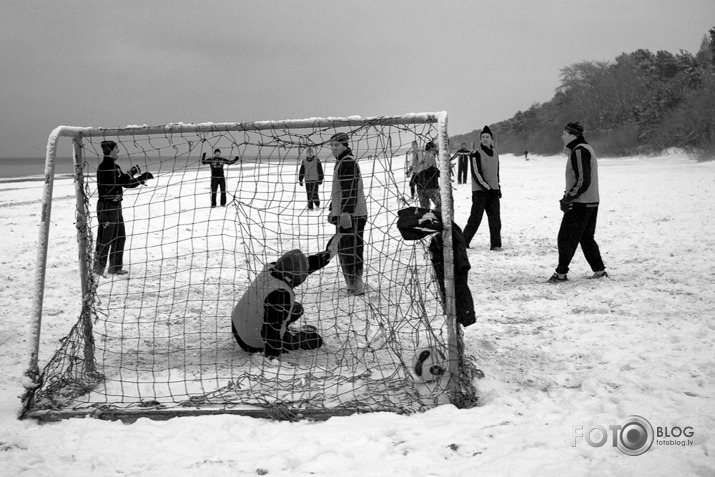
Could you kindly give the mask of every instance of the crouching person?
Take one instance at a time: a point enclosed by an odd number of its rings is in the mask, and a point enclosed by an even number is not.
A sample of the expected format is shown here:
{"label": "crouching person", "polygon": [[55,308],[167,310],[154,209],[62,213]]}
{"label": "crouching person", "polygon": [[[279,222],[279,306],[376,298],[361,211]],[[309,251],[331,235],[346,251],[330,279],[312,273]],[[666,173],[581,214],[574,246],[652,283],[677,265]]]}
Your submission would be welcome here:
{"label": "crouching person", "polygon": [[272,359],[290,351],[319,349],[323,343],[322,338],[315,327],[307,325],[298,330],[291,328],[290,325],[300,319],[303,314],[303,307],[295,298],[294,289],[306,280],[308,275],[326,266],[337,251],[337,240],[333,239],[328,243],[328,250],[308,257],[299,250],[291,250],[280,257],[277,261],[266,265],[250,285],[233,310],[232,315],[232,332],[240,347],[247,352],[254,353],[263,352],[266,358]]}

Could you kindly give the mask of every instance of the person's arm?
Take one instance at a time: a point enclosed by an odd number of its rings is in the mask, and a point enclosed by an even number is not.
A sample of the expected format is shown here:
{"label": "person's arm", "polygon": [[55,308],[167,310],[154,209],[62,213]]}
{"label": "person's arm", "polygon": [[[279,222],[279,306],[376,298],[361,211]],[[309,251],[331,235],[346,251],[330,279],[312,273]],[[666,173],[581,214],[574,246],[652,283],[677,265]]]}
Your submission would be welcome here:
{"label": "person's arm", "polygon": [[324,179],[324,173],[321,162],[316,156],[317,165],[318,173],[318,182],[320,186],[323,183]]}
{"label": "person's arm", "polygon": [[264,301],[264,316],[263,325],[261,331],[261,336],[264,342],[264,355],[270,358],[279,357],[282,353],[283,337],[281,331],[283,324],[288,321],[291,311],[291,294],[286,290],[275,290],[267,295]]}
{"label": "person's arm", "polygon": [[564,199],[568,201],[572,201],[577,198],[590,188],[591,180],[591,155],[589,151],[582,147],[578,147],[574,150],[573,150],[570,157],[571,165],[575,173],[576,181],[573,187],[565,193]]}
{"label": "person's arm", "polygon": [[302,163],[299,170],[298,181],[300,185],[302,185],[305,175],[305,165],[306,164]]}

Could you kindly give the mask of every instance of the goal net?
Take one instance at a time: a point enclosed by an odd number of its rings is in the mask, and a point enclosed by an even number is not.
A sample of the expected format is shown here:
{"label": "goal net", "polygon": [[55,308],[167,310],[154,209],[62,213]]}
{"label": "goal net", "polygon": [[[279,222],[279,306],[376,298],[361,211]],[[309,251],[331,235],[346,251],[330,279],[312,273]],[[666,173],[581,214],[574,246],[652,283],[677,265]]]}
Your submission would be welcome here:
{"label": "goal net", "polygon": [[[49,136],[46,175],[50,176],[58,139],[70,136],[74,147],[77,226],[82,297],[77,297],[79,318],[56,350],[39,350],[44,271],[42,249],[38,256],[38,292],[22,415],[43,419],[90,415],[107,418],[152,417],[213,413],[234,413],[280,417],[310,416],[316,417],[372,411],[417,412],[445,403],[467,406],[476,403],[472,357],[464,356],[460,328],[455,322],[451,240],[452,209],[445,113],[425,113],[402,116],[330,118],[242,123],[171,124],[158,127],[136,126],[113,129],[59,127]],[[319,349],[289,351],[276,360],[242,350],[232,333],[232,310],[264,267],[294,248],[309,256],[324,251],[337,226],[328,221],[335,160],[331,154],[330,137],[345,132],[361,173],[367,208],[363,258],[364,295],[349,292],[337,257],[294,289],[295,299],[303,305],[303,315],[293,326],[313,325],[324,341]],[[444,222],[444,293],[430,261],[429,238],[406,242],[397,228],[398,212],[413,204],[406,158],[414,141],[422,149],[430,140],[439,146],[441,212]],[[134,165],[154,178],[125,191],[121,205],[126,233],[123,262],[127,275],[93,273],[97,247],[97,170],[104,157],[100,142],[110,140],[119,145],[116,163],[127,173]],[[311,209],[300,168],[309,147],[321,163],[323,178]],[[444,352],[444,376],[416,375],[413,359],[423,348]],[[218,186],[213,207],[211,160],[216,148],[224,159],[225,206]],[[41,226],[40,243],[47,249],[48,231]],[[49,223],[49,204],[43,204],[43,222]],[[45,202],[51,201],[51,190],[45,190]]]}

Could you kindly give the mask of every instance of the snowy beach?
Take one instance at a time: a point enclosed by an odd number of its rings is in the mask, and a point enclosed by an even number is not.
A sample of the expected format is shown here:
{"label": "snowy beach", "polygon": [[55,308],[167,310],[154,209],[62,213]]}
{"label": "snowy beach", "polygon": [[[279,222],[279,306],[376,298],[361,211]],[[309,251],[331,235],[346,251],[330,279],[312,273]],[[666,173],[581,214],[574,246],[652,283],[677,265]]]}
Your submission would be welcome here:
{"label": "snowy beach", "polygon": [[[28,348],[28,321],[32,305],[42,182],[0,182],[0,217],[5,243],[0,252],[1,274],[0,361],[0,464],[5,475],[329,475],[333,476],[392,475],[692,475],[715,475],[715,356],[715,225],[715,162],[697,163],[676,152],[660,157],[600,159],[601,204],[596,235],[610,278],[587,281],[590,271],[579,249],[572,263],[569,283],[554,285],[546,283],[557,262],[556,240],[561,214],[558,203],[563,191],[564,157],[501,157],[503,252],[490,252],[486,219],[472,242],[470,281],[478,322],[465,330],[466,353],[473,356],[486,378],[474,382],[480,394],[479,407],[463,410],[447,405],[414,416],[380,413],[331,418],[324,422],[277,422],[236,416],[190,417],[161,421],[139,420],[131,425],[83,418],[42,425],[31,420],[17,421]],[[77,319],[80,305],[73,183],[69,178],[55,181],[42,334],[43,349],[55,349]],[[608,442],[599,447],[590,446],[582,436],[593,426],[611,426],[632,415],[641,416],[671,437],[656,437],[650,450],[639,456],[627,456]],[[469,214],[471,185],[454,185],[455,221],[463,227]],[[691,428],[691,436],[672,437],[674,429]],[[40,355],[41,366],[50,357]]]}

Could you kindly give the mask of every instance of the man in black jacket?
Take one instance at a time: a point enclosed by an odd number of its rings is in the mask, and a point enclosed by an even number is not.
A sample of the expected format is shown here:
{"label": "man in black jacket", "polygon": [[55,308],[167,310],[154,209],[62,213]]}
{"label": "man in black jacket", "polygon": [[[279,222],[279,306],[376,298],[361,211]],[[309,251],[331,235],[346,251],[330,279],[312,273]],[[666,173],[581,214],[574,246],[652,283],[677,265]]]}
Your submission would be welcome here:
{"label": "man in black jacket", "polygon": [[97,212],[99,225],[97,234],[95,259],[93,270],[96,275],[103,275],[109,258],[108,274],[123,275],[128,273],[123,267],[123,254],[126,235],[121,203],[123,198],[123,188],[134,188],[154,177],[150,172],[145,172],[137,177],[133,177],[140,172],[139,166],[133,166],[129,173],[125,173],[116,162],[119,151],[118,145],[113,141],[102,141],[101,146],[104,156],[97,170],[97,185],[98,193]]}
{"label": "man in black jacket", "polygon": [[583,136],[584,127],[577,122],[567,124],[562,134],[562,140],[568,153],[568,160],[566,166],[566,185],[564,195],[560,201],[561,209],[564,213],[557,239],[559,257],[557,269],[548,282],[557,283],[566,282],[570,263],[579,244],[587,261],[594,272],[592,278],[596,279],[608,276],[605,269],[598,246],[594,238],[597,220],[599,202],[598,163],[594,150],[585,140]]}

